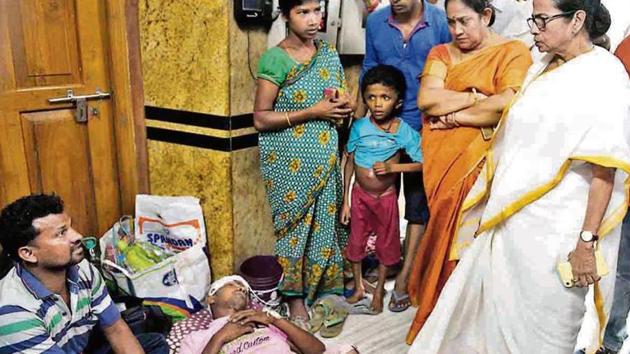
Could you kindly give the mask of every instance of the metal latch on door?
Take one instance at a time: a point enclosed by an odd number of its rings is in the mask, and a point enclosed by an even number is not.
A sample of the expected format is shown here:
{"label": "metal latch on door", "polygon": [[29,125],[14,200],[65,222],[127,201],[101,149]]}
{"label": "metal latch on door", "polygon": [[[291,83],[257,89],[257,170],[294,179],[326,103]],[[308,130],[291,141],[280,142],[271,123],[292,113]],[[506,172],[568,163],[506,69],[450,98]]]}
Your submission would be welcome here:
{"label": "metal latch on door", "polygon": [[[71,103],[75,105],[75,120],[80,123],[87,122],[88,118],[87,100],[96,100],[107,99],[111,97],[111,94],[106,92],[101,92],[98,88],[94,94],[82,95],[74,95],[73,90],[67,90],[67,95],[64,97],[51,98],[47,101],[52,104],[61,103]],[[97,111],[92,112],[95,114]]]}

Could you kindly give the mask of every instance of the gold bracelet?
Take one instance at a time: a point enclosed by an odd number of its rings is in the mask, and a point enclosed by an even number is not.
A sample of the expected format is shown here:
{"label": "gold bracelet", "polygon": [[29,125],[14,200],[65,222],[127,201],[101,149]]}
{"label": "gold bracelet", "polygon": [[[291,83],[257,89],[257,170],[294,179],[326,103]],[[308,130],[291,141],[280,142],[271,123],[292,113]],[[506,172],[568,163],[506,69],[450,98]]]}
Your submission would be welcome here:
{"label": "gold bracelet", "polygon": [[290,119],[289,114],[288,112],[284,112],[285,117],[289,127],[293,127],[292,126]]}
{"label": "gold bracelet", "polygon": [[473,101],[473,106],[476,106],[478,102],[478,99],[477,92],[476,88],[473,87],[472,89]]}

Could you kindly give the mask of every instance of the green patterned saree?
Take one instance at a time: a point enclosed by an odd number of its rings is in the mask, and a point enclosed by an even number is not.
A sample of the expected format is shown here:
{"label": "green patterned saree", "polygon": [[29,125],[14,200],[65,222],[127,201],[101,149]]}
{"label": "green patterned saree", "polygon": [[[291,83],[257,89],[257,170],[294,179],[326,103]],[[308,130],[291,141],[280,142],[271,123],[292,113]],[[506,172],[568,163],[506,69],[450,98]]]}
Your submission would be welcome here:
{"label": "green patterned saree", "polygon": [[[271,206],[274,227],[277,238],[275,250],[278,260],[284,271],[284,278],[280,285],[281,292],[287,296],[303,296],[311,303],[319,296],[329,293],[341,294],[343,290],[343,251],[347,242],[347,231],[338,223],[338,214],[342,201],[342,186],[338,155],[338,135],[334,125],[325,120],[314,120],[282,130],[260,133],[261,168],[267,194]],[[280,88],[273,110],[281,112],[303,110],[323,99],[324,88],[345,88],[343,70],[334,47],[322,41],[316,41],[317,52],[308,63],[301,64],[294,61],[279,47],[271,48],[261,59],[257,77],[275,82]]]}

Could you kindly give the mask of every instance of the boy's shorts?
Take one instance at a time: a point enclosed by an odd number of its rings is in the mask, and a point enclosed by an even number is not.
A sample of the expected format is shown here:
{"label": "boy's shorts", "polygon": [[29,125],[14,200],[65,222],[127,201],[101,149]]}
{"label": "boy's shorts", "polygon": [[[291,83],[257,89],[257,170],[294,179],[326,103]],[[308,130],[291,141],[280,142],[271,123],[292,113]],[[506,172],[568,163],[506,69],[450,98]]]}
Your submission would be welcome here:
{"label": "boy's shorts", "polygon": [[401,258],[398,198],[396,191],[393,187],[380,196],[376,197],[366,192],[355,182],[352,190],[351,209],[351,229],[346,254],[349,261],[358,262],[366,257],[366,247],[369,235],[373,232],[377,235],[376,242],[376,256],[383,265],[390,266],[397,264]]}

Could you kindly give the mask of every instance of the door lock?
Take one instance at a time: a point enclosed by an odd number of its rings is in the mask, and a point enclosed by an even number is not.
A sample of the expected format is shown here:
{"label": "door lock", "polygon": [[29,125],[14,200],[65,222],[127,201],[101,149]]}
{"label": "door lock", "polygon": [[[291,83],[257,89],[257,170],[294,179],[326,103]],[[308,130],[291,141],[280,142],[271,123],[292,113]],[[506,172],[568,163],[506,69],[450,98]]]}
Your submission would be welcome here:
{"label": "door lock", "polygon": [[49,98],[48,102],[52,104],[65,104],[70,103],[75,106],[75,118],[76,122],[82,123],[87,122],[88,118],[88,113],[87,100],[98,100],[107,99],[111,98],[111,94],[107,92],[102,92],[98,88],[94,94],[82,95],[74,95],[73,90],[69,89],[65,97]]}

